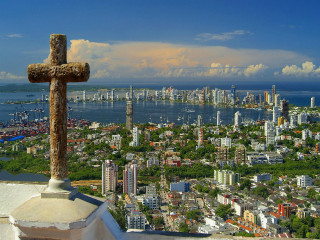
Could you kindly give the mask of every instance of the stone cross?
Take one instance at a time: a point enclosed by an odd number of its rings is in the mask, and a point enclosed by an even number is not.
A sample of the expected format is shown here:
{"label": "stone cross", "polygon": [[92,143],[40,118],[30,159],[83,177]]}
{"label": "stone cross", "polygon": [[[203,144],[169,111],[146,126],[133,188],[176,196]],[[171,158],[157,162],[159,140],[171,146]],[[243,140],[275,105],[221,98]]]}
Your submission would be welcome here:
{"label": "stone cross", "polygon": [[90,68],[88,63],[67,63],[67,44],[66,35],[56,34],[52,34],[50,37],[50,64],[32,64],[28,66],[28,78],[30,82],[37,83],[50,82],[50,94],[49,98],[50,110],[50,161],[51,177],[47,191],[50,192],[62,192],[70,189],[70,181],[68,178],[67,157],[66,159],[67,149],[67,82],[83,82],[89,80]]}

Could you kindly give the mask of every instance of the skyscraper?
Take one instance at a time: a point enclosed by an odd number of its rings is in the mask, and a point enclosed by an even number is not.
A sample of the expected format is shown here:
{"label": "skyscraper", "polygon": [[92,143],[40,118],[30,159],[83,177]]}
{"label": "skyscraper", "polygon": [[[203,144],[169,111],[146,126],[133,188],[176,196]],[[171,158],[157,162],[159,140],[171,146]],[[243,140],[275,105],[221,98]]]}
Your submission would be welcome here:
{"label": "skyscraper", "polygon": [[133,100],[134,96],[133,90],[133,86],[131,85],[130,84],[129,96],[129,100]]}
{"label": "skyscraper", "polygon": [[201,115],[198,115],[197,124],[197,125],[200,129],[203,123],[203,120]]}
{"label": "skyscraper", "polygon": [[282,115],[288,122],[289,118],[289,101],[286,101],[284,98],[281,102],[281,107]]}
{"label": "skyscraper", "polygon": [[138,127],[134,127],[132,132],[133,140],[130,144],[130,146],[139,146],[139,131]]}
{"label": "skyscraper", "polygon": [[133,105],[131,100],[129,100],[128,102],[127,100],[126,115],[126,129],[130,130],[130,132],[133,128]]}
{"label": "skyscraper", "polygon": [[113,101],[115,100],[115,89],[112,89],[111,92],[110,96],[110,100]]}
{"label": "skyscraper", "polygon": [[220,111],[217,111],[217,126],[220,126],[220,121],[221,123],[220,116]]}
{"label": "skyscraper", "polygon": [[137,179],[138,173],[137,166],[138,165],[133,162],[129,163],[130,164],[125,165],[125,168],[123,172],[123,193],[132,194],[137,195]]}
{"label": "skyscraper", "polygon": [[276,124],[278,121],[279,116],[280,118],[280,112],[277,106],[274,106],[273,109],[273,122]]}
{"label": "skyscraper", "polygon": [[102,165],[102,195],[106,195],[106,192],[111,191],[115,192],[118,181],[118,166],[115,164],[114,164],[112,160],[106,160]]}
{"label": "skyscraper", "polygon": [[237,127],[241,125],[242,124],[241,121],[241,113],[238,111],[237,111],[234,116],[234,127]]}
{"label": "skyscraper", "polygon": [[84,89],[83,94],[83,102],[87,101],[86,100],[86,91]]}
{"label": "skyscraper", "polygon": [[233,99],[233,103],[236,103],[236,90],[235,85],[232,85],[231,90],[231,98]]}
{"label": "skyscraper", "polygon": [[272,102],[275,106],[275,101],[276,97],[275,99],[276,91],[276,86],[274,85],[272,85]]}
{"label": "skyscraper", "polygon": [[315,107],[315,97],[311,97],[311,100],[310,107],[313,108]]}

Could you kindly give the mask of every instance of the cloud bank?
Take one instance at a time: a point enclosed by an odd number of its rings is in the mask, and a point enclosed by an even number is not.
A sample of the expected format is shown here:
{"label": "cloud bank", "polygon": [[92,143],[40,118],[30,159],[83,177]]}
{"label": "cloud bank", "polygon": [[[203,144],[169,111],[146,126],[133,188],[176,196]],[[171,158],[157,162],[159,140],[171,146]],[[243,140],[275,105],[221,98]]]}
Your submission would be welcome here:
{"label": "cloud bank", "polygon": [[237,37],[238,36],[247,34],[251,34],[251,32],[243,30],[236,30],[232,32],[227,32],[219,34],[207,33],[202,33],[197,35],[195,39],[197,40],[204,41],[216,40],[221,41],[225,41],[233,39]]}
{"label": "cloud bank", "polygon": [[17,76],[11,73],[3,71],[1,71],[0,74],[0,79],[3,80],[16,79],[14,80],[19,79],[23,79],[26,77],[22,76]]}
{"label": "cloud bank", "polygon": [[269,72],[271,76],[274,71],[270,70],[275,68],[280,69],[286,65],[293,65],[310,59],[306,56],[293,52],[281,50],[238,49],[231,48],[220,46],[206,46],[186,45],[157,42],[128,42],[106,43],[93,42],[83,39],[71,40],[71,44],[68,53],[68,61],[85,61],[89,63],[91,67],[91,77],[98,79],[121,78],[138,78],[173,77],[233,77],[250,78],[258,74]]}
{"label": "cloud bank", "polygon": [[303,63],[302,62],[302,67],[299,67],[296,65],[285,66],[282,70],[282,75],[287,76],[306,77],[320,77],[320,67],[316,68],[316,66],[312,63],[313,62],[307,61]]}

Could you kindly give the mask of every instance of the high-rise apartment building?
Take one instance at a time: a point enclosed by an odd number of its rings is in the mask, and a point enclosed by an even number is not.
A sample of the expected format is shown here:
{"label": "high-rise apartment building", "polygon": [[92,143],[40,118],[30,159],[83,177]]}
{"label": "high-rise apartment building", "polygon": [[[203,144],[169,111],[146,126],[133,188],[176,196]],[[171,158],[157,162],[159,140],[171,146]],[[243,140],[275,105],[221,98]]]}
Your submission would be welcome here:
{"label": "high-rise apartment building", "polygon": [[238,127],[242,124],[241,119],[241,113],[238,111],[237,111],[234,116],[234,127]]}
{"label": "high-rise apartment building", "polygon": [[276,100],[276,86],[274,85],[272,85],[272,102],[275,106]]}
{"label": "high-rise apartment building", "polygon": [[235,163],[238,164],[245,164],[246,162],[246,150],[245,146],[241,145],[242,146],[237,147],[235,151]]}
{"label": "high-rise apartment building", "polygon": [[217,126],[220,126],[221,121],[220,116],[220,111],[217,111],[217,119],[216,117],[217,121]]}
{"label": "high-rise apartment building", "polygon": [[127,101],[126,110],[126,129],[131,131],[133,128],[133,106],[132,101],[128,100],[130,101]]}
{"label": "high-rise apartment building", "polygon": [[139,129],[138,127],[134,127],[132,132],[133,140],[134,141],[130,142],[130,146],[136,147],[134,146],[139,146]]}
{"label": "high-rise apartment building", "polygon": [[106,160],[102,165],[102,195],[106,195],[106,192],[110,191],[115,192],[116,190],[117,185],[118,181],[118,166],[115,164],[114,164],[112,160]]}
{"label": "high-rise apartment building", "polygon": [[311,100],[310,107],[313,108],[315,107],[315,97],[311,97]]}
{"label": "high-rise apartment building", "polygon": [[281,107],[282,115],[288,122],[289,120],[289,101],[286,101],[284,98],[281,102]]}
{"label": "high-rise apartment building", "polygon": [[126,165],[125,164],[125,168],[123,172],[123,193],[132,194],[137,195],[137,181],[138,173],[137,164],[136,164],[132,162]]}

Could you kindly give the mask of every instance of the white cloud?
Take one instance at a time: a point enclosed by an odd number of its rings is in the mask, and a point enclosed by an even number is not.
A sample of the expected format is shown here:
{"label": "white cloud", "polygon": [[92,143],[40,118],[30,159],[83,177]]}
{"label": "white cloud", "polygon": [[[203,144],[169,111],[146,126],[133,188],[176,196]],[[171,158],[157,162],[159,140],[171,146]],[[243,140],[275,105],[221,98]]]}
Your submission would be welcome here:
{"label": "white cloud", "polygon": [[91,77],[94,78],[98,79],[102,78],[106,78],[110,77],[110,73],[106,70],[97,70],[96,73]]}
{"label": "white cloud", "polygon": [[[80,39],[76,40],[71,40],[71,45],[68,54],[68,62],[85,61],[90,64],[92,78],[143,78],[166,77],[180,77],[203,76],[211,77],[220,76],[222,71],[224,77],[240,75],[245,77],[249,77],[266,69],[266,65],[271,69],[288,64],[297,64],[298,62],[310,60],[305,56],[294,52],[279,50],[236,49],[219,46],[208,46],[186,45],[155,42],[119,42],[110,44],[106,43],[92,42],[88,40]],[[213,64],[220,64],[218,67]]]}
{"label": "white cloud", "polygon": [[243,30],[236,30],[232,32],[227,32],[219,34],[207,33],[198,34],[195,39],[197,40],[206,41],[214,40],[225,41],[233,39],[237,36],[241,35],[250,34],[251,32]]}
{"label": "white cloud", "polygon": [[11,73],[5,72],[6,71],[1,71],[0,74],[0,78],[1,80],[16,79],[23,79],[26,77],[22,76],[18,76]]}
{"label": "white cloud", "polygon": [[316,76],[320,77],[320,67],[316,68],[314,67],[316,67],[313,63],[309,61],[304,61],[306,62],[302,63],[302,67],[298,67],[297,65],[286,65],[282,70],[282,75],[289,75],[300,76],[309,77]]}
{"label": "white cloud", "polygon": [[220,77],[228,77],[251,77],[259,73],[261,73],[268,68],[268,67],[262,64],[250,65],[248,67],[236,66],[224,65],[220,63],[211,63],[211,66],[205,71],[199,71],[194,75],[199,76]]}
{"label": "white cloud", "polygon": [[7,37],[12,38],[19,38],[23,37],[22,34],[10,34],[8,35],[7,36]]}

